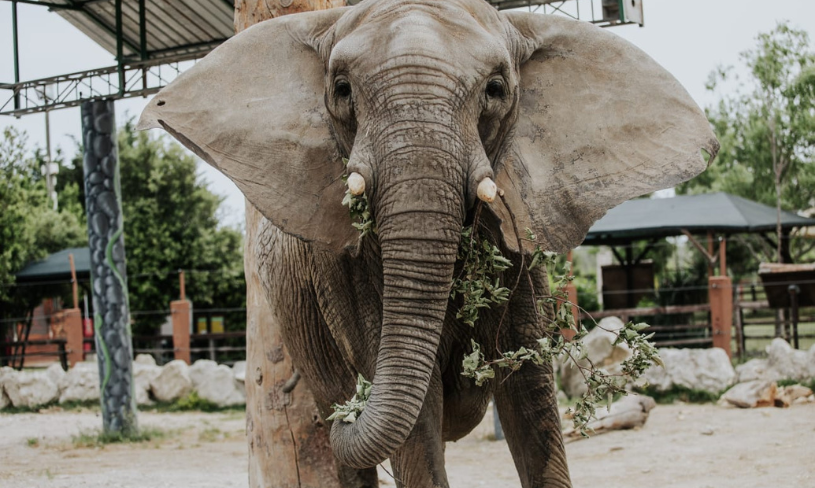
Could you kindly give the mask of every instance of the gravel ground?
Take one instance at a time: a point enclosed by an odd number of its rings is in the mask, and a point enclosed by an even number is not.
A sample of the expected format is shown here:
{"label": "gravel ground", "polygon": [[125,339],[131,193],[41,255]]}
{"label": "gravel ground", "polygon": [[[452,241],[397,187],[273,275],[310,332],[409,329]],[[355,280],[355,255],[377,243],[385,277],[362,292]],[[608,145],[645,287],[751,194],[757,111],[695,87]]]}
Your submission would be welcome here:
{"label": "gravel ground", "polygon": [[[694,488],[815,487],[815,403],[779,409],[740,410],[709,405],[657,405],[644,429],[613,432],[568,444],[567,451],[575,487],[633,488],[674,487]],[[247,487],[247,452],[243,431],[245,422],[242,413],[184,413],[180,414],[140,413],[140,425],[168,430],[167,437],[141,444],[109,445],[102,448],[76,447],[71,437],[98,428],[102,421],[94,411],[52,411],[35,414],[0,414],[0,485],[4,488],[116,488]],[[505,442],[487,440],[491,431],[491,416],[468,437],[447,446],[447,466],[451,487],[519,488],[520,484]],[[383,487],[395,486],[383,470],[380,474]]]}

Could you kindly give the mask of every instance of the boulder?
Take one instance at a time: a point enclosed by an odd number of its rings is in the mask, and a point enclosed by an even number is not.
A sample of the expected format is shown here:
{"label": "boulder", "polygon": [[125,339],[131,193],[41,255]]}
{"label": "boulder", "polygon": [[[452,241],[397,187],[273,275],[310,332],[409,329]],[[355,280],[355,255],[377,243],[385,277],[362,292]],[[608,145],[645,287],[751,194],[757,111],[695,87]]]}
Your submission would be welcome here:
{"label": "boulder", "polygon": [[100,399],[100,388],[99,367],[97,363],[85,361],[78,363],[65,374],[61,379],[59,385],[61,393],[58,402],[63,403],[73,401],[94,401]]}
{"label": "boulder", "polygon": [[156,362],[153,356],[149,354],[138,354],[135,358],[133,362],[136,364],[147,366],[157,366]]}
{"label": "boulder", "polygon": [[[238,382],[245,383],[246,365],[246,361],[238,361],[233,365],[232,369],[234,377]],[[813,347],[813,353],[815,353],[815,347]]]}
{"label": "boulder", "polygon": [[200,392],[200,385],[208,381],[212,373],[218,366],[218,365],[215,361],[203,359],[199,359],[192,364],[189,369],[189,375],[192,382],[193,389],[194,389]]}
{"label": "boulder", "polygon": [[757,359],[752,359],[740,365],[736,366],[737,381],[740,383],[762,379],[775,380],[779,379],[770,374],[769,367],[767,359]]}
{"label": "boulder", "polygon": [[[597,408],[596,415],[596,419],[586,426],[596,434],[614,430],[622,430],[642,427],[647,422],[650,411],[657,405],[653,398],[643,395],[629,395],[612,404],[611,409],[603,408]],[[575,437],[579,436],[580,433],[571,428],[564,431],[564,436]]]}
{"label": "boulder", "polygon": [[[162,368],[156,365],[152,357],[148,355],[138,355],[133,364],[134,394],[137,405],[150,405],[154,403],[150,395],[152,381],[161,373]],[[137,360],[142,357],[148,357],[153,361]]]}
{"label": "boulder", "polygon": [[775,382],[764,380],[754,380],[749,382],[739,383],[724,394],[723,399],[733,405],[742,408],[751,408],[773,406],[777,395],[777,387]]}
{"label": "boulder", "polygon": [[802,381],[812,378],[811,372],[810,355],[807,351],[793,349],[786,341],[780,338],[775,338],[766,348],[768,369],[771,377],[765,379],[773,380],[790,379]]}
{"label": "boulder", "polygon": [[800,385],[790,385],[779,389],[775,402],[775,406],[785,408],[791,405],[799,399],[805,399],[814,393],[810,388]]}
{"label": "boulder", "polygon": [[11,402],[9,398],[5,392],[4,384],[4,380],[5,376],[14,374],[17,372],[12,368],[8,367],[0,367],[0,410],[11,406]]}
{"label": "boulder", "polygon": [[232,369],[234,377],[237,383],[238,388],[245,399],[246,393],[245,385],[246,365],[246,361],[238,361],[233,365]]}
{"label": "boulder", "polygon": [[194,383],[199,397],[204,400],[208,401],[221,407],[240,405],[245,403],[245,396],[239,388],[239,383],[235,380],[233,372],[231,368],[225,365],[217,365],[213,368],[207,368],[197,373],[201,375]]}
{"label": "boulder", "polygon": [[173,360],[162,368],[160,373],[150,382],[152,394],[158,401],[167,402],[171,402],[188,395],[193,389],[192,381],[189,374],[189,367],[183,360]]}
{"label": "boulder", "polygon": [[[599,322],[598,326],[588,333],[583,340],[588,359],[578,361],[581,366],[589,367],[589,360],[598,368],[602,369],[610,374],[617,374],[621,372],[620,364],[632,354],[629,348],[623,344],[615,346],[614,343],[617,338],[616,332],[625,326],[619,318],[613,317],[606,317]],[[568,396],[574,398],[582,395],[587,389],[582,375],[579,368],[570,360],[562,360],[559,368],[561,387]]]}
{"label": "boulder", "polygon": [[51,380],[45,371],[20,371],[13,374],[5,374],[3,378],[3,383],[5,392],[14,407],[18,408],[23,407],[33,408],[51,403],[59,398],[59,390],[57,384]]}
{"label": "boulder", "polygon": [[46,374],[53,382],[59,386],[63,377],[67,374],[59,363],[54,363],[46,369]]}
{"label": "boulder", "polygon": [[642,378],[659,391],[666,391],[675,386],[715,393],[723,391],[733,384],[736,379],[736,374],[725,351],[720,348],[698,349],[674,349],[666,348],[659,350],[659,354],[665,366],[664,368],[655,365],[646,370]]}

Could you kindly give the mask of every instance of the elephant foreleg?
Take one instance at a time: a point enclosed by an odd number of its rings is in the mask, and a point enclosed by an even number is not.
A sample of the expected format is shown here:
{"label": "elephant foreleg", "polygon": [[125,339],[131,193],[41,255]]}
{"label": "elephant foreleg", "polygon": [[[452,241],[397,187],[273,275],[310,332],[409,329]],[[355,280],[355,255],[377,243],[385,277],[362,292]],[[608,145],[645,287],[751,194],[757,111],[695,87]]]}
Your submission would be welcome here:
{"label": "elephant foreleg", "polygon": [[538,366],[526,363],[521,369],[511,374],[496,391],[495,398],[499,416],[507,442],[520,477],[523,488],[566,488],[571,486],[561,431],[560,417],[557,406],[555,384],[551,366]]}
{"label": "elephant foreleg", "polygon": [[391,459],[391,464],[397,488],[449,488],[444,463],[444,444],[442,440],[442,422],[443,400],[441,375],[437,366],[433,373],[425,400],[417,421],[405,443],[395,452]]}

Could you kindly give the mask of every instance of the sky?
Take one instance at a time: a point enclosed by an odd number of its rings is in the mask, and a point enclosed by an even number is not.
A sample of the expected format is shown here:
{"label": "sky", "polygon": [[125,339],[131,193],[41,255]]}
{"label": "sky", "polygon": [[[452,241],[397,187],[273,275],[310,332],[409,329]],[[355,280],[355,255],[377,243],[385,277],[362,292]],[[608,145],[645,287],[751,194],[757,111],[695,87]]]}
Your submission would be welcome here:
{"label": "sky", "polygon": [[[705,84],[711,71],[718,66],[739,66],[739,53],[754,47],[756,34],[773,29],[778,22],[786,20],[794,27],[807,31],[811,39],[815,39],[815,0],[643,0],[645,26],[616,26],[612,31],[641,48],[674,75],[703,108],[715,102],[715,95],[705,90]],[[115,65],[114,57],[56,14],[42,7],[18,4],[21,80],[27,80]],[[220,214],[222,223],[228,225],[243,225],[244,198],[231,181],[201,161],[198,170],[214,192],[226,198]],[[61,148],[67,155],[73,155],[81,130],[79,107],[51,112],[51,149]],[[13,67],[10,2],[0,2],[0,82],[13,82]],[[0,127],[13,126],[28,133],[30,144],[45,147],[45,123],[43,114],[34,114],[20,118],[0,117]],[[116,101],[116,116],[119,124],[140,114],[150,97]]]}

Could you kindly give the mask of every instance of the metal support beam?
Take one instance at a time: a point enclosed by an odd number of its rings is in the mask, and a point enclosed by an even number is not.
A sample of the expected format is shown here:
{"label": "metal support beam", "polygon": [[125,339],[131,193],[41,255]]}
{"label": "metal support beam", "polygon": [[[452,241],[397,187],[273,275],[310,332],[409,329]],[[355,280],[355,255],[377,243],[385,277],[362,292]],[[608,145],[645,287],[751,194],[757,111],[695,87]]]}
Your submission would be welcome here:
{"label": "metal support beam", "polygon": [[145,0],[139,0],[138,8],[139,10],[139,24],[140,46],[140,57],[142,61],[146,61],[148,57],[147,48],[147,38],[146,15]]}
{"label": "metal support beam", "polygon": [[[14,79],[15,84],[19,83],[20,79],[19,64],[19,53],[18,30],[18,22],[17,1],[15,0],[12,3],[12,26],[13,48]],[[16,111],[20,108],[20,102],[19,93],[15,91],[14,96],[14,105]]]}
{"label": "metal support beam", "polygon": [[53,10],[68,10],[77,11],[82,9],[72,5],[59,4],[51,2],[46,1],[24,0],[4,0],[7,1],[11,1],[13,4],[16,3],[46,7]]}
{"label": "metal support beam", "polygon": [[123,48],[123,30],[122,7],[122,0],[115,0],[115,20],[117,60],[119,83],[119,96],[124,95],[125,85],[124,61]]}

